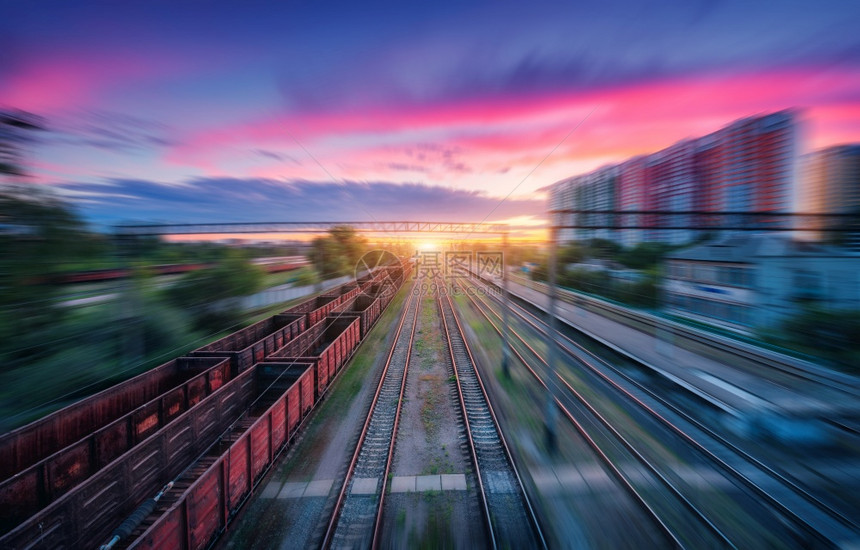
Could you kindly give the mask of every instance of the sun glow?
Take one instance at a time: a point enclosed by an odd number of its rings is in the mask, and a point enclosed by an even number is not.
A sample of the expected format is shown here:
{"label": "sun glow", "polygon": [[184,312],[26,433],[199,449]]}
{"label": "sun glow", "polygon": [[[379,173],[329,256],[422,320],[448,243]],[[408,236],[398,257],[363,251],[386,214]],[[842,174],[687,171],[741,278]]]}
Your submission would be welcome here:
{"label": "sun glow", "polygon": [[431,241],[422,241],[417,244],[418,250],[423,251],[439,251],[441,248],[439,244],[435,242]]}

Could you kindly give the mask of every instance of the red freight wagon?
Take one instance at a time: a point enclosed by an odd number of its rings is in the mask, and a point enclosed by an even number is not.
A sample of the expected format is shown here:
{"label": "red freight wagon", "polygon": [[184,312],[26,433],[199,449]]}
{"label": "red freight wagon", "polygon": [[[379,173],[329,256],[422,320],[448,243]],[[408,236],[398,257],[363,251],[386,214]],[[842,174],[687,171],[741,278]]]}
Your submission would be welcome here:
{"label": "red freight wagon", "polygon": [[387,279],[394,282],[395,285],[399,287],[404,279],[405,272],[404,271],[404,267],[402,266],[385,266],[380,269],[380,273],[379,280]]}
{"label": "red freight wagon", "polygon": [[380,300],[381,309],[384,310],[393,298],[399,288],[390,283],[384,283],[374,282],[364,294],[370,297],[377,298]]}
{"label": "red freight wagon", "polygon": [[206,548],[223,521],[218,512],[221,507],[222,495],[222,481],[216,471],[212,475],[204,476],[190,489],[186,498],[186,515],[188,538],[188,546],[190,550],[202,550]]}
{"label": "red freight wagon", "polygon": [[0,547],[26,547],[37,542],[48,548],[69,548],[92,547],[104,541],[114,527],[143,501],[151,497],[168,481],[175,478],[204,451],[218,441],[220,435],[238,419],[242,412],[249,408],[261,389],[255,382],[254,370],[250,369],[231,380],[145,440],[120,456],[0,538]]}
{"label": "red freight wagon", "polygon": [[301,392],[295,391],[305,386],[313,386],[313,370],[308,363],[267,363],[254,366],[259,396],[245,420],[235,424],[219,445],[214,445],[183,479],[182,487],[169,492],[166,498],[170,503],[167,508],[159,507],[142,524],[148,526],[141,532],[133,532],[129,540],[122,543],[130,548],[143,549],[170,547],[206,548],[230,520],[289,439],[284,440],[279,444],[267,434],[279,433],[278,426],[284,418],[279,411],[290,410],[296,400],[301,401]]}
{"label": "red freight wagon", "polygon": [[[187,374],[193,374],[206,365],[216,365],[173,389],[89,433],[62,449],[45,457],[0,483],[0,534],[4,533],[48,505],[109,464],[115,459],[172,421],[180,414],[195,405],[201,399],[195,392],[195,388],[202,388],[205,395],[217,389],[229,373],[229,363],[225,360],[190,360],[196,367],[188,369]],[[118,409],[107,409],[112,413]]]}
{"label": "red freight wagon", "polygon": [[334,308],[340,303],[339,298],[331,296],[317,296],[299,304],[283,312],[285,314],[303,314],[307,315],[307,326],[310,327],[322,320]]}
{"label": "red freight wagon", "polygon": [[0,480],[5,480],[119,418],[140,406],[183,384],[204,372],[216,368],[221,373],[222,359],[206,359],[178,358],[64,408],[41,419],[0,436]]}
{"label": "red freight wagon", "polygon": [[324,297],[332,297],[339,298],[338,305],[334,307],[336,308],[340,306],[356,296],[359,292],[359,286],[354,283],[346,283],[321,295]]}
{"label": "red freight wagon", "polygon": [[315,373],[316,381],[315,396],[317,400],[326,389],[331,379],[350,356],[360,340],[360,321],[355,315],[332,315],[309,329],[293,342],[266,359],[266,361],[312,361],[315,366]]}
{"label": "red freight wagon", "polygon": [[194,351],[190,355],[197,357],[229,357],[234,368],[234,373],[244,371],[270,354],[279,349],[306,329],[305,315],[284,313],[266,319]]}
{"label": "red freight wagon", "polygon": [[365,337],[376,321],[381,313],[383,307],[381,299],[367,295],[362,294],[353,299],[344,306],[344,314],[358,316],[360,321],[360,331],[361,339]]}

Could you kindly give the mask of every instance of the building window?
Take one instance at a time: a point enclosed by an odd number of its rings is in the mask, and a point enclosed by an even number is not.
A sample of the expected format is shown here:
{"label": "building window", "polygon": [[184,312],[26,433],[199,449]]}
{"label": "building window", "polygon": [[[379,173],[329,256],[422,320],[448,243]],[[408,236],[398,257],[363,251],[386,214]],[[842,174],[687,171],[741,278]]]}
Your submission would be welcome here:
{"label": "building window", "polygon": [[740,267],[731,268],[729,276],[729,284],[735,286],[748,288],[752,286],[752,269]]}
{"label": "building window", "polygon": [[703,282],[707,282],[711,280],[711,267],[702,265],[698,265],[694,267],[694,273],[693,278],[698,281]]}
{"label": "building window", "polygon": [[802,299],[814,299],[820,297],[820,278],[817,272],[806,270],[796,270],[793,274],[794,293],[797,298]]}
{"label": "building window", "polygon": [[749,288],[755,288],[755,273],[754,269],[750,268],[744,270],[744,287]]}

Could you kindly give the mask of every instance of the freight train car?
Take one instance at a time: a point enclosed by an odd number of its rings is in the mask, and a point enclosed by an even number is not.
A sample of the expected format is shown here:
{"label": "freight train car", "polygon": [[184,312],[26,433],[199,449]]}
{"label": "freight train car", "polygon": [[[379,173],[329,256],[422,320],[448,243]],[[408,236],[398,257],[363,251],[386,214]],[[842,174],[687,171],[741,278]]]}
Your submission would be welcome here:
{"label": "freight train car", "polygon": [[368,273],[356,279],[356,283],[362,293],[370,285],[375,281],[373,273]]}
{"label": "freight train car", "polygon": [[108,465],[120,456],[142,442],[221,387],[230,379],[229,363],[223,359],[192,359],[180,358],[175,362],[186,367],[184,373],[192,376],[153,399],[110,421],[114,409],[106,408],[97,420],[100,425],[60,450],[43,458],[0,484],[0,510],[4,511],[0,520],[0,532],[5,533],[33,514],[44,508]]}
{"label": "freight train car", "polygon": [[[200,375],[211,370],[210,376],[220,379],[222,383],[229,379],[229,371],[223,370],[223,359],[204,359],[178,358],[77,402],[34,422],[0,436],[0,479],[5,480],[110,423],[140,406]],[[211,383],[218,384],[213,378]]]}
{"label": "freight train car", "polygon": [[[133,270],[125,268],[107,268],[60,274],[46,279],[55,284],[72,284],[105,282],[127,278],[132,276]],[[278,273],[298,269],[309,264],[307,260],[302,257],[285,257],[283,258],[266,258],[251,260],[253,264],[258,265],[268,273]],[[218,264],[208,263],[195,263],[193,264],[164,264],[147,266],[148,271],[158,276],[183,274],[213,267]]]}
{"label": "freight train car", "polygon": [[402,264],[398,266],[385,266],[380,269],[381,275],[379,280],[385,277],[392,281],[399,287],[404,279],[405,273],[405,268]]}
{"label": "freight train car", "polygon": [[313,405],[313,370],[307,363],[267,363],[254,366],[258,388],[262,389],[260,396],[241,423],[236,423],[222,439],[221,443],[210,448],[167,493],[152,513],[117,548],[127,547],[137,549],[184,548],[195,550],[206,548],[233,517],[280,452],[288,444],[300,421]]}
{"label": "freight train car", "polygon": [[379,317],[383,308],[382,301],[380,298],[365,294],[360,294],[342,306],[342,311],[344,315],[358,317],[360,322],[360,333],[362,340],[366,335]]}
{"label": "freight train car", "polygon": [[301,314],[284,313],[263,320],[194,351],[190,355],[196,357],[229,357],[232,365],[234,374],[245,370],[285,345],[292,340],[307,327],[305,315]]}
{"label": "freight train car", "polygon": [[334,376],[346,362],[361,340],[360,322],[357,316],[349,315],[331,315],[311,328],[298,338],[265,360],[267,361],[300,362],[313,362],[315,370],[315,397],[319,399]]}
{"label": "freight train car", "polygon": [[376,282],[370,286],[365,294],[370,297],[380,299],[382,309],[385,309],[396,294],[397,288],[391,284]]}
{"label": "freight train car", "polygon": [[404,283],[411,273],[412,267],[410,263],[404,263],[406,264],[384,266],[380,267],[374,274],[374,282],[380,284],[386,285],[398,289]]}
{"label": "freight train car", "polygon": [[332,297],[339,298],[338,306],[335,306],[336,309],[356,296],[360,292],[359,285],[353,283],[347,283],[337,287],[321,295],[324,297]]}
{"label": "freight train car", "polygon": [[317,296],[301,303],[283,312],[285,314],[303,314],[307,316],[307,326],[311,326],[319,322],[335,308],[340,304],[340,298],[335,296]]}
{"label": "freight train car", "polygon": [[0,548],[22,548],[37,544],[46,548],[91,548],[104,540],[116,525],[118,517],[126,517],[142,502],[153,495],[168,481],[175,478],[204,451],[218,441],[222,433],[233,425],[266,388],[256,384],[255,369],[249,369],[228,382],[116,459],[19,525],[0,539]]}

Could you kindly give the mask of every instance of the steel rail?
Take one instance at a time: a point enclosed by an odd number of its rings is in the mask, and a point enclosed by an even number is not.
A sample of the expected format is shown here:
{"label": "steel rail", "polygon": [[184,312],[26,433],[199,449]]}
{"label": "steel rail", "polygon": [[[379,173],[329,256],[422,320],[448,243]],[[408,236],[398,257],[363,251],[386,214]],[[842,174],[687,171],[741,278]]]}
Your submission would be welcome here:
{"label": "steel rail", "polygon": [[[559,374],[555,373],[565,387],[608,431],[644,466],[691,512],[725,545],[732,548],[736,548],[727,535],[720,530],[700,509],[685,496],[677,486],[673,483],[625,437],[598,411],[571,385]],[[525,340],[517,331],[509,327],[510,332],[551,372],[553,372],[543,356],[529,344]],[[479,299],[498,319],[499,317],[485,301]]]}
{"label": "steel rail", "polygon": [[330,519],[327,526],[325,535],[321,547],[325,549],[330,548],[346,496],[346,492],[358,461],[361,454],[362,446],[366,438],[374,411],[376,407],[398,343],[400,335],[409,312],[410,308],[415,308],[412,330],[409,339],[410,350],[414,333],[415,323],[417,319],[417,308],[420,302],[416,294],[405,306],[396,330],[379,382],[375,391],[367,417],[364,423],[357,443],[349,464]]}
{"label": "steel rail", "polygon": [[[558,334],[567,344],[562,347],[568,355],[580,362],[603,379],[649,412],[653,416],[672,429],[692,445],[701,447],[700,452],[714,454],[689,435],[618,384],[587,359],[579,356],[566,345],[575,346],[579,352],[588,356],[606,367],[677,415],[731,450],[755,466],[789,487],[812,504],[844,525],[860,532],[860,524],[814,495],[810,490],[805,488],[799,480],[775,467],[768,465],[690,415],[682,409],[650,389],[621,370],[563,333]],[[522,312],[516,314],[546,337],[546,332],[523,315],[529,316],[541,323],[543,322],[537,316],[516,304],[516,308]],[[848,430],[852,429],[835,420],[829,419],[828,422]],[[724,461],[715,456],[716,460]],[[727,469],[733,467],[726,465]]]}
{"label": "steel rail", "polygon": [[419,294],[416,298],[417,302],[407,350],[407,354],[404,360],[404,367],[395,415],[388,452],[385,462],[384,472],[382,476],[382,485],[380,489],[379,499],[376,508],[376,516],[371,547],[375,550],[379,547],[380,534],[382,525],[382,514],[385,496],[388,483],[388,476],[394,453],[397,436],[400,417],[405,390],[408,371],[414,339],[415,331],[418,321],[421,301],[421,297]]}
{"label": "steel rail", "polygon": [[[574,346],[583,353],[599,362],[694,426],[725,446],[750,463],[785,485],[809,503],[848,528],[860,532],[860,525],[818,498],[787,475],[766,464],[745,451],[631,377],[562,333],[558,333],[561,338]],[[592,363],[579,355],[565,345],[561,347],[569,356],[582,364],[595,374],[680,437],[707,459],[720,467],[758,495],[766,500],[780,512],[788,516],[807,533],[824,542],[832,543],[831,539],[822,533],[776,497],[762,488],[737,469],[727,463],[679,427],[610,378]],[[521,312],[516,314],[543,336],[547,336],[546,331],[528,319]],[[517,309],[541,322],[536,316],[517,305]],[[570,386],[565,380],[558,375],[564,384]]]}
{"label": "steel rail", "polygon": [[[498,435],[503,451],[515,477],[520,490],[521,497],[525,505],[529,520],[544,550],[548,547],[545,537],[542,531],[532,504],[528,496],[512,454],[505,438],[490,400],[470,347],[450,296],[446,293],[444,299],[450,309],[451,315],[454,321],[470,363],[472,365],[474,374],[493,424]],[[458,390],[460,387],[459,375],[457,376]],[[462,392],[460,396],[462,402]],[[447,320],[446,327],[447,333]]]}
{"label": "steel rail", "polygon": [[[657,327],[662,323],[673,323],[671,330],[682,338],[726,353],[757,366],[763,366],[787,377],[822,385],[848,394],[854,397],[860,397],[860,385],[850,385],[843,377],[836,377],[825,372],[810,372],[790,362],[793,360],[809,364],[811,360],[786,356],[786,360],[775,356],[785,355],[778,351],[765,348],[757,348],[754,344],[737,340],[717,334],[700,333],[700,329],[696,329],[665,318],[658,317],[653,314],[632,310],[623,307],[589,295],[580,295],[565,288],[558,288],[558,299],[574,306],[583,308],[582,301],[586,302],[590,310],[597,315],[605,318],[609,315],[616,315],[629,321],[642,323],[650,327]],[[534,291],[545,295],[547,285],[517,276],[511,276],[518,284]],[[763,374],[736,364],[735,368],[760,376]],[[785,383],[768,374],[767,380],[778,384]],[[577,329],[588,337],[600,340],[582,329]],[[630,354],[626,354],[632,361],[643,362]],[[481,278],[482,282],[498,286]],[[527,302],[526,298],[519,297]]]}
{"label": "steel rail", "polygon": [[442,320],[448,349],[457,389],[460,406],[463,415],[465,431],[472,461],[475,470],[478,486],[480,501],[487,530],[490,537],[491,548],[496,549],[498,546],[484,486],[481,474],[481,469],[479,463],[470,425],[468,419],[460,378],[457,369],[457,362],[455,358],[450,336],[449,327],[443,311],[443,302],[439,298],[438,303]]}
{"label": "steel rail", "polygon": [[[569,410],[558,398],[553,398],[559,409],[575,428],[590,448],[606,466],[617,480],[644,512],[660,529],[676,548],[686,548],[673,531],[662,519],[637,489],[632,484],[596,442]],[[542,379],[517,349],[511,346],[511,353],[523,364],[533,377],[545,390],[549,389],[546,382]],[[500,338],[504,337],[502,331],[478,305],[473,297],[467,293],[468,299],[472,302],[476,309],[489,322]]]}

